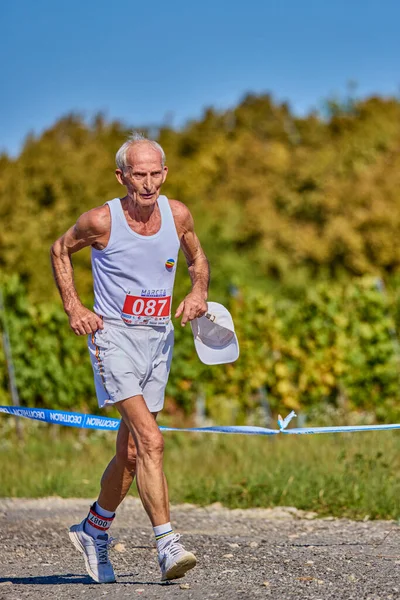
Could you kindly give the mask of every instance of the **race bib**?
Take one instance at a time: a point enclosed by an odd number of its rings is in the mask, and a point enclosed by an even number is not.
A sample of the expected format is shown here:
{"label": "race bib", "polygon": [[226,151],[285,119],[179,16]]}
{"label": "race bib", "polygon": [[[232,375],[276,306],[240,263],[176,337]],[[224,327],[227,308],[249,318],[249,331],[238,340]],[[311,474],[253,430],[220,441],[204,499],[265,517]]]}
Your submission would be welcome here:
{"label": "race bib", "polygon": [[162,290],[141,290],[135,293],[130,292],[126,295],[121,315],[124,322],[130,325],[141,325],[162,326],[168,324],[170,320],[171,300],[171,290],[160,289]]}

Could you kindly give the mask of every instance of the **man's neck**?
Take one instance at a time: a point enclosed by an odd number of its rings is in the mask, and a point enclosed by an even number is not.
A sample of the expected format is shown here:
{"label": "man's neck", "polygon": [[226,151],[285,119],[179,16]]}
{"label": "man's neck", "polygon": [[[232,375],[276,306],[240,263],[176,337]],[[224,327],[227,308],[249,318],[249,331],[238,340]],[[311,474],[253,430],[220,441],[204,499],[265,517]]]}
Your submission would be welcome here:
{"label": "man's neck", "polygon": [[136,222],[147,223],[151,218],[157,214],[158,210],[158,206],[157,201],[153,204],[149,206],[142,206],[136,201],[134,197],[130,196],[126,196],[123,200],[127,203],[125,204],[129,217]]}

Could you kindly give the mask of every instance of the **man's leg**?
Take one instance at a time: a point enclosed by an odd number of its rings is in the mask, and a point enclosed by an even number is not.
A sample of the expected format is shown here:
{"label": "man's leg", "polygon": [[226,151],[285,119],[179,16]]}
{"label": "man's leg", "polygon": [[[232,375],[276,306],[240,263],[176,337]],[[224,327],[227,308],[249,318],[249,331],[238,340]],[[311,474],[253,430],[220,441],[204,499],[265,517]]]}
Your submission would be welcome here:
{"label": "man's leg", "polygon": [[135,477],[136,467],[136,447],[131,434],[123,419],[121,421],[116,442],[116,454],[110,462],[105,470],[101,480],[101,490],[97,502],[101,507],[108,511],[114,512],[125,497],[129,490]]}
{"label": "man's leg", "polygon": [[169,509],[168,491],[163,469],[163,458],[164,440],[153,415],[148,409],[143,397],[139,395],[114,404],[118,409],[127,428],[130,432],[136,449],[136,476],[138,492],[144,507],[154,527],[168,522],[170,518]]}
{"label": "man's leg", "polygon": [[138,491],[143,505],[153,525],[157,546],[159,562],[163,580],[178,578],[184,576],[187,571],[195,566],[197,558],[191,553],[186,551],[179,542],[180,536],[174,533],[171,528],[167,482],[163,470],[163,460],[164,440],[158,427],[142,396],[138,395],[117,403],[117,407],[133,438],[137,450],[136,465],[136,477]]}
{"label": "man's leg", "polygon": [[[132,436],[128,428],[122,418],[117,436],[116,445],[116,453],[104,472],[101,481],[101,490],[97,501],[93,506],[93,510],[101,517],[113,517],[117,509],[127,494],[134,480],[136,471],[136,461],[137,453],[135,444]],[[84,530],[95,538],[101,532],[87,522]],[[158,411],[151,414],[156,419]]]}

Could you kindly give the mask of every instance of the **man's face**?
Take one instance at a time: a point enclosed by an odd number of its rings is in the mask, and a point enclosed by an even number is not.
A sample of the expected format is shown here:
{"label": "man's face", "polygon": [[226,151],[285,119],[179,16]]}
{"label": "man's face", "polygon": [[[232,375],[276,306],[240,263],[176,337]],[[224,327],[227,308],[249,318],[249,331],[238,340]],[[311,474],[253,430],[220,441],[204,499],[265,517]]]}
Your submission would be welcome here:
{"label": "man's face", "polygon": [[166,178],[168,170],[166,166],[162,167],[162,162],[161,153],[149,143],[143,142],[137,142],[128,149],[127,156],[127,165],[122,172],[119,168],[116,171],[116,176],[119,182],[127,188],[128,193],[141,207],[149,207],[155,204],[160,193],[160,189]]}

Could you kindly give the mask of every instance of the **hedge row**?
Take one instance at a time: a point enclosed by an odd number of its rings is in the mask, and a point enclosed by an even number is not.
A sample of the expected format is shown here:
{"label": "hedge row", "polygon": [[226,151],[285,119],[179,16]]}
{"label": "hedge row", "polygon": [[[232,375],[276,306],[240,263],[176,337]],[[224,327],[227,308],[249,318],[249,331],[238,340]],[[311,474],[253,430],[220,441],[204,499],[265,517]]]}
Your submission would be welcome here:
{"label": "hedge row", "polygon": [[[176,339],[174,360],[167,392],[167,410],[192,415],[198,394],[205,395],[208,416],[219,422],[256,422],[260,417],[260,398],[266,398],[273,412],[285,413],[290,409],[322,415],[338,408],[346,413],[357,412],[379,421],[393,421],[400,417],[400,385],[399,352],[392,307],[374,280],[363,278],[342,286],[321,284],[298,299],[277,299],[254,291],[243,289],[229,303],[236,326],[241,349],[240,359],[232,365],[209,367],[201,364],[195,352],[190,328],[175,327]],[[10,278],[3,287],[7,320],[21,405],[97,412],[97,407],[90,363],[84,338],[77,337],[70,331],[66,317],[60,305],[31,304],[25,289],[17,278]],[[0,403],[10,403],[4,349],[0,347]]]}

